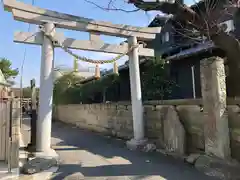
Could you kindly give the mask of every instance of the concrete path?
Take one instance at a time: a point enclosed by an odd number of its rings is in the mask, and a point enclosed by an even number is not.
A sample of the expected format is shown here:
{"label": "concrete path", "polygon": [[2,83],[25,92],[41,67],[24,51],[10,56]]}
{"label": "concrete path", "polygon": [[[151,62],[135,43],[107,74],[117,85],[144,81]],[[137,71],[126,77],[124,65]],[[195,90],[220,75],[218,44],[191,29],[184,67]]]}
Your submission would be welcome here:
{"label": "concrete path", "polygon": [[54,148],[60,156],[60,169],[53,175],[52,180],[62,180],[95,179],[100,180],[104,179],[111,180],[122,180],[126,179],[137,180],[193,180],[205,180],[216,179],[204,175],[192,167],[184,163],[170,157],[166,157],[159,153],[145,153],[130,151],[125,147],[125,142],[107,137],[102,136],[98,134],[79,129],[59,122],[53,122],[52,139],[53,148]]}

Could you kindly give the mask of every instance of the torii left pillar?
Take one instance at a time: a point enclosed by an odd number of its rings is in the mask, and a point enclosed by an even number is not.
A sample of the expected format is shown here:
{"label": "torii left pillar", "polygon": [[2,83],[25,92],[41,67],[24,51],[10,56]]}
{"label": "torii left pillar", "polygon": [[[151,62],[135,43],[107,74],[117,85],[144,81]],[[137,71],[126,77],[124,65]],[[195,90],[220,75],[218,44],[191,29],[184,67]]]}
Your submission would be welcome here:
{"label": "torii left pillar", "polygon": [[[139,59],[138,48],[136,47],[130,52],[129,53],[129,67],[130,79],[131,99],[132,106],[133,124],[133,130],[134,138],[129,141],[127,141],[127,147],[130,149],[136,149],[140,148],[145,145],[147,141],[144,136],[144,129],[143,108],[142,102],[141,83],[140,78]],[[128,39],[129,47],[138,45],[136,37],[129,37]]]}
{"label": "torii left pillar", "polygon": [[[42,50],[41,67],[40,87],[39,100],[39,107],[37,125],[37,133],[36,148],[37,152],[48,152],[51,148],[51,138],[52,116],[52,109],[53,87],[53,78],[54,56],[54,48],[53,43],[50,39],[45,36],[43,38]],[[50,23],[46,23],[43,27],[45,32],[45,34],[51,34],[55,33],[55,29],[54,24]]]}

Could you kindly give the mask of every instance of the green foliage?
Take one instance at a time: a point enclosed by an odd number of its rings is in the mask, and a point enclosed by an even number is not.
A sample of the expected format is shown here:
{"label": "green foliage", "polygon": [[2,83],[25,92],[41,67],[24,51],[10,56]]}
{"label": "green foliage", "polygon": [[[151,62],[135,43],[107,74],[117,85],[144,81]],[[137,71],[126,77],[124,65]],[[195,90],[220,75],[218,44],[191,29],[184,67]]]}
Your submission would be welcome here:
{"label": "green foliage", "polygon": [[76,76],[74,72],[70,72],[72,73],[67,73],[63,75],[63,76],[56,80],[55,84],[54,85],[54,92],[53,99],[54,103],[62,103],[66,102],[66,103],[70,101],[70,102],[74,100],[74,94],[75,88],[76,90],[79,85],[79,82],[85,78],[83,77]]}
{"label": "green foliage", "polygon": [[72,74],[67,74],[63,76],[55,83],[54,92],[54,103],[66,104],[71,103],[78,103],[83,102],[90,101],[94,99],[95,94],[103,92],[106,88],[113,86],[116,82],[117,84],[118,76],[114,75],[109,75],[98,80],[94,80],[89,82],[85,84],[80,84],[79,82],[85,78],[80,78],[75,76]]}
{"label": "green foliage", "polygon": [[12,67],[12,65],[11,61],[5,58],[0,58],[0,68],[3,74],[8,81],[10,77],[15,78],[19,73],[18,69],[12,69],[11,65]]}
{"label": "green foliage", "polygon": [[169,71],[169,65],[167,64],[162,60],[157,60],[159,61],[152,61],[148,66],[146,70],[141,72],[142,87],[142,91],[143,97],[146,100],[161,100],[165,98],[170,98],[171,96],[172,91],[175,86],[177,86],[175,82],[170,78]]}
{"label": "green foliage", "polygon": [[[110,101],[119,100],[118,96],[120,95],[116,91],[120,85],[128,87],[126,83],[129,83],[129,76],[122,76],[121,71],[119,76],[115,74],[111,74],[104,76],[98,80],[94,80],[84,84],[79,83],[79,79],[75,79],[73,75],[71,74],[66,75],[59,79],[55,85],[54,90],[54,103],[61,104],[74,104],[83,103],[102,102],[103,96],[106,93]],[[176,85],[174,81],[170,79],[169,73],[169,69],[168,64],[164,64],[164,60],[155,60],[151,61],[141,69],[141,77],[143,100],[161,100],[165,98],[170,98],[173,89]],[[130,92],[130,90],[126,92]]]}
{"label": "green foliage", "polygon": [[94,99],[95,95],[100,93],[102,94],[108,89],[115,86],[119,81],[119,76],[115,74],[110,74],[106,76],[105,76],[98,80],[91,81],[79,87],[80,99],[78,99],[82,102],[85,102]]}

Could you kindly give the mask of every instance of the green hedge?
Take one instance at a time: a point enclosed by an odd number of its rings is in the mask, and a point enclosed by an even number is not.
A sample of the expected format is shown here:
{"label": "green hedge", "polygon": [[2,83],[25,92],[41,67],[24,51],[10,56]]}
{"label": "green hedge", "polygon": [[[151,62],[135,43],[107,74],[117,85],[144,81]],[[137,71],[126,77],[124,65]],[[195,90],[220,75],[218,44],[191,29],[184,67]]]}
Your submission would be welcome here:
{"label": "green hedge", "polygon": [[[108,98],[105,100],[110,101],[119,101],[123,100],[119,97],[119,87],[123,86],[127,88],[126,92],[122,93],[122,95],[126,95],[128,99],[124,98],[124,100],[130,100],[129,95],[130,91],[129,84],[129,76],[123,76],[121,71],[119,75],[111,74],[104,76],[98,80],[94,80],[89,82],[85,84],[80,84],[78,83],[82,78],[77,77],[73,74],[69,74],[64,76],[58,80],[55,84],[54,91],[54,104],[67,104],[90,103],[95,103],[102,102],[103,98],[103,94],[106,94]],[[144,100],[156,100],[167,99],[171,97],[172,89],[177,86],[175,82],[170,78],[169,71],[169,65],[161,62],[150,61],[141,68],[141,76],[142,94]]]}

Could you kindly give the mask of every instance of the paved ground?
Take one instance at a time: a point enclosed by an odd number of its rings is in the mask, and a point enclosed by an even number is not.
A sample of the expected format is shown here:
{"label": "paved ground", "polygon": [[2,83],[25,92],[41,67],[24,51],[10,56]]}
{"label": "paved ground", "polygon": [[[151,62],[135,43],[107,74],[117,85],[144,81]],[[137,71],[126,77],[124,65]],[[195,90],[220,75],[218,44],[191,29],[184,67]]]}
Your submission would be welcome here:
{"label": "paved ground", "polygon": [[1,161],[0,162],[0,180],[8,180],[13,179],[19,176],[18,175],[19,173],[17,167],[16,169],[12,169],[12,172],[10,173],[8,173],[8,167],[7,163],[5,163]]}
{"label": "paved ground", "polygon": [[75,128],[59,122],[53,123],[52,142],[54,148],[60,156],[60,167],[58,171],[52,178],[52,180],[62,180],[95,179],[122,180],[126,179],[139,180],[145,179],[152,180],[192,180],[190,179],[199,180],[208,180],[213,179],[202,174],[192,167],[184,163],[158,153],[145,153],[135,152],[127,150],[123,141],[109,138],[100,135]]}

